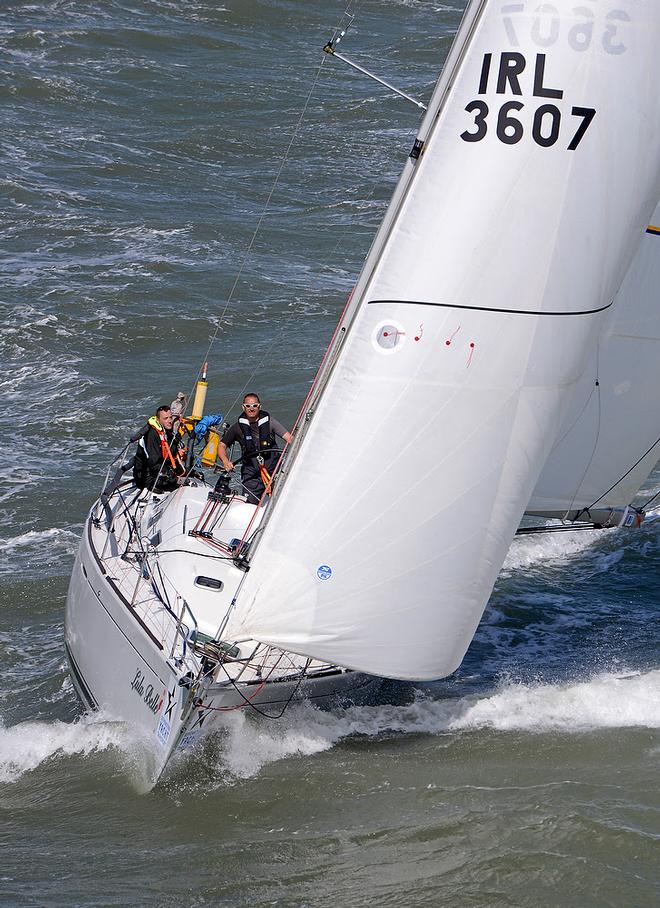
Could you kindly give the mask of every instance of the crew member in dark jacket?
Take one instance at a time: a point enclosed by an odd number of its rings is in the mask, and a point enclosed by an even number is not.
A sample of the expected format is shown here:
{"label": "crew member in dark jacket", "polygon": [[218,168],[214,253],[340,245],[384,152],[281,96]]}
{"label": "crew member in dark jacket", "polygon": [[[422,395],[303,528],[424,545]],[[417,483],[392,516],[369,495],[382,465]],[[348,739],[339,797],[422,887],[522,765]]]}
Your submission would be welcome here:
{"label": "crew member in dark jacket", "polygon": [[166,492],[174,490],[178,485],[177,476],[183,475],[184,469],[178,451],[180,435],[173,430],[173,418],[170,406],[162,404],[156,411],[156,416],[149,419],[147,430],[138,443],[135,459],[134,472],[134,479],[138,488],[147,488],[156,492]]}
{"label": "crew member in dark jacket", "polygon": [[270,476],[281,454],[277,448],[276,437],[282,438],[288,445],[292,440],[292,436],[280,422],[261,409],[258,395],[249,392],[243,399],[243,416],[225,431],[218,447],[218,455],[225,469],[229,471],[234,470],[234,464],[228,456],[228,449],[234,442],[238,442],[241,448],[241,481],[250,503],[258,503],[265,491],[264,468]]}

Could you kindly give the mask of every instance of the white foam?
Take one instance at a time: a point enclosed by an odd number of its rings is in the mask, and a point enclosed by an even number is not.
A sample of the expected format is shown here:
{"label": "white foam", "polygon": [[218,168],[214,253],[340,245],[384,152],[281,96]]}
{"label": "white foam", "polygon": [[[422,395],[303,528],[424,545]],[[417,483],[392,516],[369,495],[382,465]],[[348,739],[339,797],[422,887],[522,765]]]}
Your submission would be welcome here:
{"label": "white foam", "polygon": [[226,731],[219,768],[223,776],[227,773],[233,777],[244,778],[255,776],[263,766],[288,757],[310,755],[329,749],[340,739],[351,733],[344,729],[342,720],[307,705],[295,706],[290,715],[282,720],[275,720],[266,727],[260,722],[254,722],[243,712],[227,717]]}
{"label": "white foam", "polygon": [[0,538],[0,549],[7,557],[0,559],[0,575],[11,574],[15,573],[18,567],[16,557],[20,557],[22,566],[43,567],[48,568],[59,563],[59,559],[63,558],[67,559],[76,552],[79,540],[79,533],[67,528],[50,528],[41,531],[31,530],[13,537],[5,539]]}
{"label": "white foam", "polygon": [[86,716],[72,723],[58,721],[28,721],[9,727],[0,724],[0,783],[15,783],[26,773],[35,769],[47,761],[56,757],[78,755],[84,756],[114,748],[127,755],[133,754],[139,742],[124,723],[110,721],[100,713],[93,716]]}
{"label": "white foam", "polygon": [[0,547],[6,548],[10,548],[26,546],[39,545],[46,541],[56,538],[67,538],[73,542],[77,540],[77,535],[68,530],[57,528],[50,528],[42,531],[37,531],[31,530],[17,536],[6,539],[0,539]]}
{"label": "white foam", "polygon": [[603,673],[585,681],[561,684],[540,684],[532,685],[508,683],[493,695],[470,704],[451,722],[450,729],[491,727],[499,730],[560,731],[570,733],[593,729],[641,727],[660,728],[660,669],[644,673]]}
{"label": "white foam", "polygon": [[254,776],[267,764],[290,757],[312,755],[331,748],[343,739],[355,735],[374,737],[384,734],[447,734],[480,729],[511,731],[574,733],[607,728],[660,727],[660,670],[643,673],[620,674],[604,673],[584,681],[560,684],[526,684],[505,681],[496,692],[486,697],[471,696],[454,699],[434,699],[423,697],[406,706],[365,706],[330,712],[322,711],[308,704],[292,707],[282,720],[270,722],[258,721],[243,713],[228,715],[217,768],[221,777],[246,778]]}
{"label": "white foam", "polygon": [[555,561],[560,562],[585,551],[590,547],[605,538],[604,534],[610,534],[617,531],[613,529],[608,530],[582,530],[573,532],[551,533],[517,537],[512,543],[501,570],[508,572],[520,569],[541,562]]}
{"label": "white foam", "polygon": [[38,373],[39,397],[30,404],[33,411],[42,411],[44,406],[57,401],[59,406],[68,393],[79,392],[82,386],[87,388],[92,386],[92,381],[83,379],[78,371],[72,366],[79,361],[70,357],[66,366],[29,363],[5,370],[0,375],[0,391],[7,402],[20,404],[22,411],[28,402],[32,402],[36,379]]}
{"label": "white foam", "polygon": [[[342,740],[357,735],[373,739],[383,734],[408,735],[412,734],[443,735],[487,729],[505,731],[577,733],[609,728],[660,727],[660,669],[644,673],[603,673],[584,681],[559,684],[526,684],[505,681],[491,696],[436,699],[421,697],[407,706],[362,706],[327,712],[304,703],[291,708],[280,721],[255,720],[244,711],[227,716],[217,770],[221,780],[254,778],[267,764],[297,756],[311,756],[330,749]],[[129,777],[139,790],[149,790],[149,750],[128,726],[99,713],[70,723],[58,721],[27,721],[11,727],[0,726],[0,783],[14,783],[52,758],[87,755],[113,749],[130,762]]]}

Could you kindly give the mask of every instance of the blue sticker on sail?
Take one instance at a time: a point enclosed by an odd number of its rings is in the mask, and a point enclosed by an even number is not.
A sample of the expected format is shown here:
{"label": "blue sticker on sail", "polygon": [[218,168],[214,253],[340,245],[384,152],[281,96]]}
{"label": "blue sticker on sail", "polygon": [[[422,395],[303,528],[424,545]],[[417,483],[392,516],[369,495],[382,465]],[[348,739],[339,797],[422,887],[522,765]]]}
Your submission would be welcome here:
{"label": "blue sticker on sail", "polygon": [[317,576],[320,580],[324,581],[329,580],[332,576],[332,570],[330,566],[324,564],[317,567]]}

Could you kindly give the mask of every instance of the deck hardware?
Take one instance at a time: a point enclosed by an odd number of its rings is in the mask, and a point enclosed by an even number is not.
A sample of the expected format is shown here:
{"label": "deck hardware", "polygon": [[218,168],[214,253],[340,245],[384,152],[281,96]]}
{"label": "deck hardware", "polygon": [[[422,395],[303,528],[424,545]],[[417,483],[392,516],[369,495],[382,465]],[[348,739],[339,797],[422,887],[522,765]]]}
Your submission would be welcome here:
{"label": "deck hardware", "polygon": [[372,73],[336,51],[336,47],[339,43],[347,31],[343,29],[336,38],[332,39],[323,47],[323,51],[327,54],[333,56],[392,91],[396,94],[411,102],[417,107],[425,111],[427,110],[427,106],[420,101],[403,91],[398,89],[390,83]]}
{"label": "deck hardware", "polygon": [[216,578],[200,575],[195,578],[194,583],[197,586],[207,588],[216,591],[221,591],[224,587],[224,583],[220,580]]}
{"label": "deck hardware", "polygon": [[409,155],[411,159],[415,160],[419,159],[424,147],[424,140],[417,138],[414,143]]}

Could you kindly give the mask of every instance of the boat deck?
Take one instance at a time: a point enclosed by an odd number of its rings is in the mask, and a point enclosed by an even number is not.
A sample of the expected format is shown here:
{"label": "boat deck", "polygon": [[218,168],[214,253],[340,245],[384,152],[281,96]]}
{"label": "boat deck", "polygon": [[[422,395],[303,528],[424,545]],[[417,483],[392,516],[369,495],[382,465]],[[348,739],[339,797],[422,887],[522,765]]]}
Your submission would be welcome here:
{"label": "boat deck", "polygon": [[[232,544],[257,528],[265,510],[249,504],[240,496],[235,496],[213,508],[209,505],[211,488],[201,482],[164,495],[147,495],[128,483],[112,495],[106,508],[96,504],[89,525],[89,541],[92,552],[119,596],[141,624],[173,660],[192,659],[201,666],[204,659],[218,661],[213,680],[230,684],[240,681],[249,684],[269,680],[290,680],[305,674],[323,674],[339,670],[323,662],[283,651],[256,641],[222,641],[221,628],[246,573],[234,563]],[[200,536],[196,531],[203,525],[208,536]]]}

